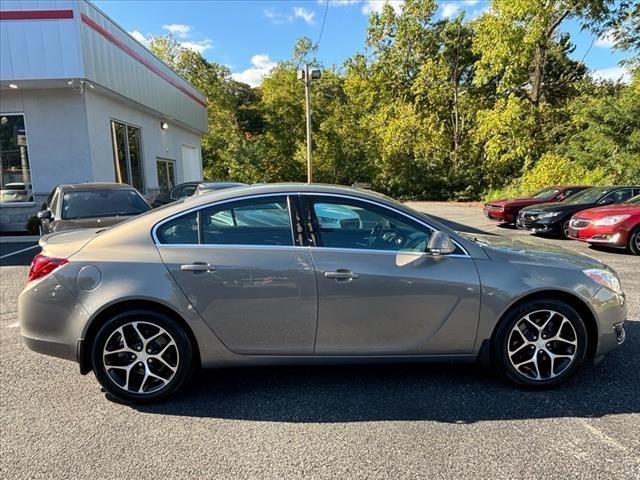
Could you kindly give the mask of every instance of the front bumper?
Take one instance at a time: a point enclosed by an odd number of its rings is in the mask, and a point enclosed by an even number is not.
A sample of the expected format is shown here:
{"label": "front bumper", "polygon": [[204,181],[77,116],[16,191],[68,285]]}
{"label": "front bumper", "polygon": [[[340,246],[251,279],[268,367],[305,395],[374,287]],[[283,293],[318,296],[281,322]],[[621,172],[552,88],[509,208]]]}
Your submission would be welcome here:
{"label": "front bumper", "polygon": [[483,210],[484,215],[489,219],[497,222],[504,223],[513,223],[515,220],[514,216],[509,212],[505,210],[499,210],[487,208],[485,207]]}
{"label": "front bumper", "polygon": [[529,230],[536,233],[551,234],[556,234],[561,232],[561,226],[558,218],[556,217],[541,219],[534,219],[528,218],[524,215],[518,215],[516,222],[517,228]]}
{"label": "front bumper", "polygon": [[627,310],[626,299],[624,295],[619,295],[604,287],[602,287],[594,296],[591,301],[591,305],[595,312],[598,330],[598,339],[593,359],[597,362],[606,354],[619,346],[625,341],[626,335],[624,327],[627,317]]}
{"label": "front bumper", "polygon": [[581,229],[569,228],[569,237],[573,239],[594,244],[604,245],[614,247],[622,248],[626,247],[627,241],[627,236],[617,228],[608,226],[598,227],[589,226]]}
{"label": "front bumper", "polygon": [[88,313],[65,287],[58,282],[54,274],[50,274],[42,279],[28,284],[18,298],[18,309],[22,339],[24,344],[33,351],[73,361],[78,361],[78,342],[81,338],[84,327],[89,318]]}

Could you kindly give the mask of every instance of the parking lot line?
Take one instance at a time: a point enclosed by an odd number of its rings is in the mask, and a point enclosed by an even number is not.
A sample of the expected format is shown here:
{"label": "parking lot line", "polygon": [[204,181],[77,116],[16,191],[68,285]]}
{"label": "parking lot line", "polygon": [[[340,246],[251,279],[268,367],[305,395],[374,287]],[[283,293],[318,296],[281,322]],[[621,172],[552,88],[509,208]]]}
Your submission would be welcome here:
{"label": "parking lot line", "polygon": [[39,245],[35,245],[13,252],[0,256],[0,260],[7,258],[11,256],[25,252],[39,247]]}

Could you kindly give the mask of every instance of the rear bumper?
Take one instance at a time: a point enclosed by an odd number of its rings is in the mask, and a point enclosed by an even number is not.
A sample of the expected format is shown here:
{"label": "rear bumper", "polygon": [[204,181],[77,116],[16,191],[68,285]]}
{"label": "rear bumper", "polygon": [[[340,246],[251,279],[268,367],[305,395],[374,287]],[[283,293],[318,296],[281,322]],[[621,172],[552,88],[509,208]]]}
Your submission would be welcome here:
{"label": "rear bumper", "polygon": [[18,303],[18,309],[22,339],[24,344],[33,351],[72,361],[78,361],[78,342],[81,338],[84,327],[89,317],[82,305],[73,297],[65,287],[58,282],[54,274],[51,274],[41,280],[30,283],[19,296]]}

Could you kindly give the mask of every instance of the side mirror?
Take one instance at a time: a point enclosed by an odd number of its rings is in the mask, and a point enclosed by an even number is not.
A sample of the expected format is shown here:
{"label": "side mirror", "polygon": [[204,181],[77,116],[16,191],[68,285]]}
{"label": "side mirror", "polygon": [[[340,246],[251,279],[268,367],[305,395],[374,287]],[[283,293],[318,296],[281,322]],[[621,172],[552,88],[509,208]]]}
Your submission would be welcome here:
{"label": "side mirror", "polygon": [[451,238],[447,233],[439,231],[433,233],[429,240],[426,251],[428,253],[435,256],[443,255],[447,255],[453,253],[456,247]]}
{"label": "side mirror", "polygon": [[52,218],[52,214],[51,210],[47,209],[40,211],[37,214],[37,218],[40,220],[49,220]]}
{"label": "side mirror", "polygon": [[614,200],[612,199],[605,199],[598,202],[601,205],[606,205],[613,204],[614,202]]}

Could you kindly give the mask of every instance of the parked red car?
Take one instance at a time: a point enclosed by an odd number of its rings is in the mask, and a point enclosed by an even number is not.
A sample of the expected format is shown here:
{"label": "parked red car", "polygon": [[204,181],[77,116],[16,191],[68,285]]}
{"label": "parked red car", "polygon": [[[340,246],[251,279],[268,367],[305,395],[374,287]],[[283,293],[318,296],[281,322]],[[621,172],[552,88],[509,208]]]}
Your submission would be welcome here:
{"label": "parked red car", "polygon": [[525,207],[542,203],[559,202],[589,187],[585,186],[553,186],[540,191],[530,196],[525,198],[498,200],[486,202],[484,206],[484,213],[487,217],[500,223],[508,224],[515,223],[519,211]]}
{"label": "parked red car", "polygon": [[594,208],[581,211],[573,216],[569,224],[568,237],[596,245],[609,246],[619,248],[627,248],[636,255],[640,255],[640,195],[629,200],[625,203]]}

